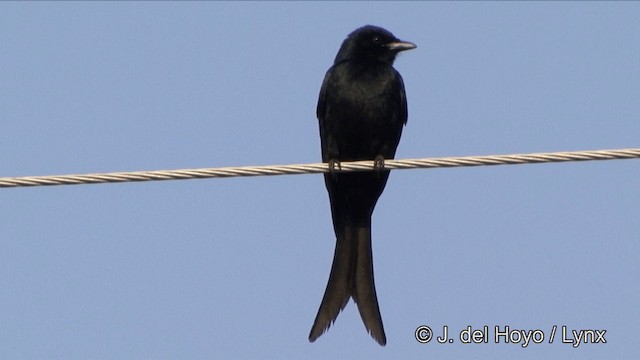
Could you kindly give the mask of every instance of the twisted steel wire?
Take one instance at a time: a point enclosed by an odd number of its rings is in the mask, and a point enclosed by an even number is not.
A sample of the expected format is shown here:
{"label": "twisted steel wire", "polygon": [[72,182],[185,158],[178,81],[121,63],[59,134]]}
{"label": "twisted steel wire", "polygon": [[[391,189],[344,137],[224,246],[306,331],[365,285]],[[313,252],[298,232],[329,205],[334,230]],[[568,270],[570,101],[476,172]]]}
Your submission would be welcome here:
{"label": "twisted steel wire", "polygon": [[[286,175],[323,173],[331,171],[327,163],[311,163],[307,164],[231,167],[167,170],[100,173],[42,176],[6,177],[0,178],[0,188],[64,185],[150,181],[169,180],[177,180],[250,176]],[[446,157],[392,160],[384,160],[384,169],[403,169],[508,165],[555,162],[606,160],[640,158],[640,148],[631,148],[627,149],[557,152],[501,155]],[[342,162],[332,170],[338,172],[361,171],[374,171],[374,161],[355,161],[353,162]]]}

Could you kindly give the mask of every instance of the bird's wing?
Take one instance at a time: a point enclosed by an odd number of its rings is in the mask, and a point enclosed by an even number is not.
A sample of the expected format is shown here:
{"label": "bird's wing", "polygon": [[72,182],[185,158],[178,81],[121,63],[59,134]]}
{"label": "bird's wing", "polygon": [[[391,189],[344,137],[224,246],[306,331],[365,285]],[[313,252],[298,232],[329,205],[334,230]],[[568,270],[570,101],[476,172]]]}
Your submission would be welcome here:
{"label": "bird's wing", "polygon": [[408,118],[408,109],[405,89],[403,80],[400,74],[394,69],[399,85],[400,89],[399,93],[400,95],[400,107],[399,120],[405,125],[407,124]]}
{"label": "bird's wing", "polygon": [[324,162],[330,161],[329,150],[330,144],[333,140],[332,136],[325,121],[326,108],[327,94],[327,89],[331,79],[334,67],[331,67],[326,73],[321,87],[317,106],[316,111],[317,118],[319,122],[319,126],[321,142],[322,158]]}

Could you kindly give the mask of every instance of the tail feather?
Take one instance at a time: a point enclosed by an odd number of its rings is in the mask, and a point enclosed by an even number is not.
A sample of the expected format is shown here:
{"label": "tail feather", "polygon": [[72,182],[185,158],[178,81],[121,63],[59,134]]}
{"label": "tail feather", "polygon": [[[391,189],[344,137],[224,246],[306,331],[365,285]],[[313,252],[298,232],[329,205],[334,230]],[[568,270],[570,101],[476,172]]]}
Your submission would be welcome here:
{"label": "tail feather", "polygon": [[356,250],[354,242],[344,236],[338,236],[331,271],[325,292],[315,320],[309,335],[309,341],[313,342],[325,332],[326,332],[336,319],[339,313],[346,305],[352,293],[352,280],[353,264],[355,261]]}
{"label": "tail feather", "polygon": [[357,236],[357,258],[354,277],[354,286],[352,295],[357,306],[366,329],[375,340],[383,347],[386,343],[386,338],[379,308],[375,286],[373,268],[371,240],[371,227],[360,227],[355,229]]}
{"label": "tail feather", "polygon": [[335,320],[340,312],[346,305],[350,297],[354,299],[366,329],[375,340],[383,347],[386,343],[386,339],[379,309],[374,283],[371,244],[371,234],[370,227],[351,227],[347,226],[343,233],[338,234],[332,267],[325,293],[309,336],[311,343],[328,330]]}

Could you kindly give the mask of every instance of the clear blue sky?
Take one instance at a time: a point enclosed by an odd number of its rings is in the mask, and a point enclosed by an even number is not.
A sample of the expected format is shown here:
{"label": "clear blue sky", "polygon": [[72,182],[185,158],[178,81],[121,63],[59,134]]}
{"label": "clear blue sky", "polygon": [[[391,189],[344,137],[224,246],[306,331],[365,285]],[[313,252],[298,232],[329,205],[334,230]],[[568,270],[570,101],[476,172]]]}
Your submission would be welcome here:
{"label": "clear blue sky", "polygon": [[[640,164],[638,160],[449,169],[394,171],[375,212],[373,232],[376,285],[389,344],[382,349],[368,336],[352,301],[327,333],[311,345],[306,339],[326,285],[334,244],[328,201],[321,175],[314,175],[29,188],[0,189],[0,357],[4,359],[50,359],[359,358],[451,359],[458,358],[631,358],[639,353],[640,291]],[[320,154],[315,108],[321,81],[345,35],[363,24],[381,25],[419,48],[400,55],[395,65],[405,79],[410,115],[397,155],[401,158],[640,147],[640,3],[627,3],[468,3],[269,2],[0,3],[0,176],[13,176],[318,162]],[[514,344],[418,344],[413,331],[424,323],[439,331],[447,324],[454,337],[468,325],[543,331],[548,337],[553,325],[606,331],[607,344],[585,344],[575,349],[559,341],[522,347]]]}

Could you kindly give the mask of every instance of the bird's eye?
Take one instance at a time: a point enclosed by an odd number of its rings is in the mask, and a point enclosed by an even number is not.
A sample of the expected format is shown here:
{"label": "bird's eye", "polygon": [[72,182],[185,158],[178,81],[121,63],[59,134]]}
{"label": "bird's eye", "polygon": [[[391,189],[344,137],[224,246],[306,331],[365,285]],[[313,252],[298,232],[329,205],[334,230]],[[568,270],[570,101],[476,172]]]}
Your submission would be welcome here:
{"label": "bird's eye", "polygon": [[374,36],[372,39],[373,43],[378,44],[382,43],[381,42],[381,38],[378,36]]}

